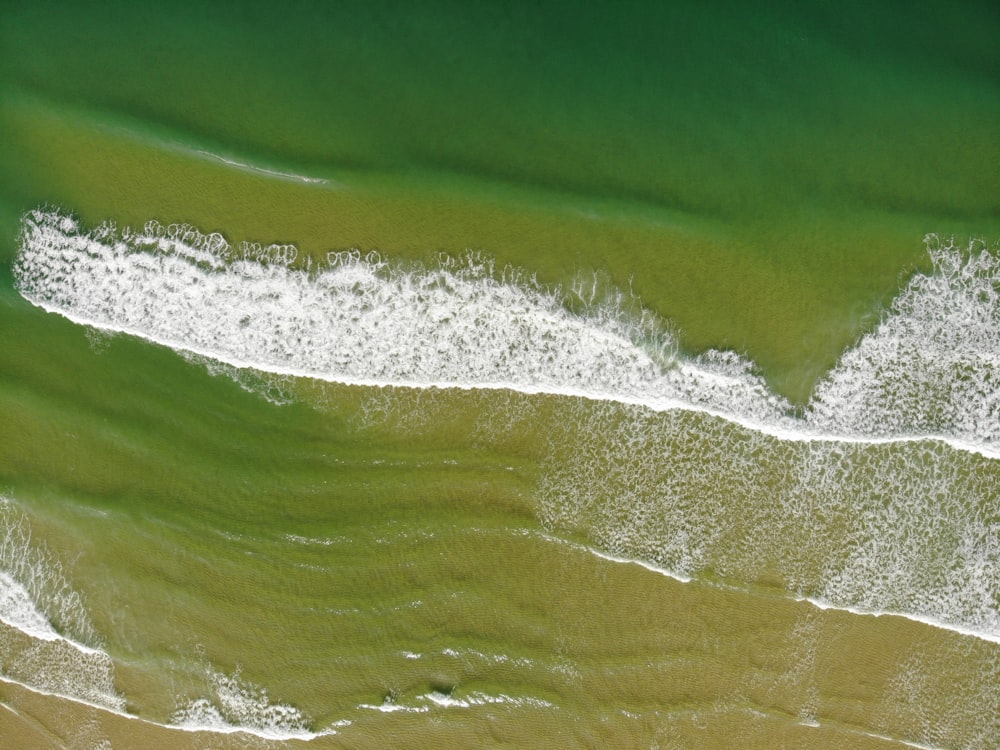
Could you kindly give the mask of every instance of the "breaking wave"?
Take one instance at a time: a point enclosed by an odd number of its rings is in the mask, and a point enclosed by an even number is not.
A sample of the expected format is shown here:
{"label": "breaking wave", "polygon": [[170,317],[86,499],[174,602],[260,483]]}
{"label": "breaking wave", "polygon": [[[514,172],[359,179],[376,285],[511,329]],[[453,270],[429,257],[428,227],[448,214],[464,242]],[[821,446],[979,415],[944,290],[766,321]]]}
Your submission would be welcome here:
{"label": "breaking wave", "polygon": [[839,363],[817,386],[810,408],[809,421],[827,431],[883,437],[900,434],[943,434],[996,450],[1000,437],[1000,259],[977,241],[964,250],[931,234],[925,240],[933,265],[933,274],[916,274],[884,315],[879,327],[842,356]]}
{"label": "breaking wave", "polygon": [[680,407],[707,411],[771,434],[812,439],[893,439],[932,436],[994,456],[1000,432],[1000,264],[985,246],[962,249],[931,236],[927,240],[935,270],[913,277],[876,329],[846,353],[819,386],[802,415],[770,390],[751,362],[732,352],[710,351],[693,358],[680,357],[667,325],[647,312],[630,311],[623,294],[595,303],[579,290],[548,289],[510,268],[498,274],[489,260],[442,258],[435,267],[390,264],[375,253],[339,252],[316,264],[291,245],[230,244],[219,234],[204,234],[188,225],[148,222],[141,231],[105,224],[86,232],[74,217],[53,209],[38,209],[25,215],[15,273],[20,294],[36,305],[97,328],[123,332],[240,367],[352,384],[511,389],[531,393],[554,393],[639,405],[659,411]]}
{"label": "breaking wave", "polygon": [[266,690],[250,683],[237,672],[229,675],[209,669],[212,696],[208,698],[203,697],[190,701],[176,711],[172,717],[172,725],[189,730],[228,733],[240,731],[272,739],[309,739],[320,736],[309,731],[309,720],[297,709],[290,705],[272,702]]}

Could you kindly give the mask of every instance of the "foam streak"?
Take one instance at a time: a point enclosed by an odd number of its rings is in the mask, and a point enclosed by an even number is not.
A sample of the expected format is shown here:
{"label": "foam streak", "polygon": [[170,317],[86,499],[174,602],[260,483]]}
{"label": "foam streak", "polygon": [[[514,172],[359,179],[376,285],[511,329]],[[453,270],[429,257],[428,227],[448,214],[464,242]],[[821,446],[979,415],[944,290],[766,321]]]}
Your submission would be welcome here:
{"label": "foam streak", "polygon": [[[821,610],[834,610],[862,616],[881,617],[898,617],[965,636],[1000,644],[1000,634],[982,631],[945,622],[938,619],[904,612],[872,610],[841,605],[813,597],[805,597],[788,594],[780,597],[791,601],[807,603]],[[691,583],[693,578],[647,562],[643,560],[609,554],[598,549],[568,541],[548,534],[538,535],[547,541],[569,546],[608,561],[623,564],[632,564],[681,583]],[[749,592],[747,588],[698,579],[698,583],[718,589]],[[755,594],[762,595],[758,590]]]}

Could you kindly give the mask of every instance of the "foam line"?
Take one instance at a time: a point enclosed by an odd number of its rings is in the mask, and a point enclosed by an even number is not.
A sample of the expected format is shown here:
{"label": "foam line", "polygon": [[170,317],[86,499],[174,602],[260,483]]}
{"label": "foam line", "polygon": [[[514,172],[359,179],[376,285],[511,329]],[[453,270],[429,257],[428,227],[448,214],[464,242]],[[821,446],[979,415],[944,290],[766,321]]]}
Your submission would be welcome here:
{"label": "foam line", "polygon": [[374,254],[334,253],[318,268],[289,245],[231,247],[219,234],[205,235],[189,226],[148,223],[141,232],[105,225],[86,233],[72,217],[49,208],[26,214],[15,272],[19,292],[35,305],[84,325],[126,334],[244,368],[360,386],[510,390],[530,394],[550,394],[636,405],[657,411],[683,409],[706,413],[783,440],[888,443],[933,440],[990,458],[1000,457],[1000,307],[996,298],[1000,265],[986,249],[964,252],[951,246],[931,248],[936,273],[917,277],[899,297],[877,330],[862,339],[822,381],[803,417],[767,387],[750,362],[730,352],[710,351],[692,359],[681,358],[664,322],[628,313],[621,300],[594,301],[577,315],[564,306],[568,291],[547,289],[508,269],[499,280],[489,261],[445,259],[438,267],[392,267]]}
{"label": "foam line", "polygon": [[755,420],[729,412],[699,405],[675,398],[644,398],[622,394],[596,392],[572,387],[535,386],[517,382],[417,381],[406,379],[370,378],[334,375],[321,371],[294,368],[232,356],[210,348],[198,347],[133,327],[113,325],[99,319],[75,314],[22,293],[27,300],[40,309],[60,316],[74,323],[107,332],[125,334],[178,351],[212,359],[238,369],[254,370],[292,377],[310,379],[350,386],[382,388],[417,389],[508,391],[529,395],[547,395],[613,403],[644,408],[654,412],[682,410],[704,414],[783,441],[877,445],[926,442],[940,442],[954,449],[993,459],[1000,458],[1000,447],[987,446],[940,434],[903,434],[880,437],[833,433],[822,433],[804,426],[798,429]]}
{"label": "foam line", "polygon": [[795,601],[806,602],[821,610],[835,610],[863,616],[881,617],[885,616],[902,618],[940,629],[994,643],[1000,645],[1000,634],[979,631],[969,628],[944,622],[934,618],[902,612],[871,610],[833,604],[818,598],[810,597],[788,597]]}
{"label": "foam line", "polygon": [[293,733],[268,732],[252,728],[228,725],[217,726],[178,725],[158,722],[77,697],[41,689],[0,673],[0,682],[17,686],[34,694],[66,700],[76,704],[95,709],[126,719],[166,730],[201,733],[230,734],[242,733],[272,740],[301,740],[308,741],[324,736],[337,734],[333,728],[314,733],[309,732]]}
{"label": "foam line", "polygon": [[[682,583],[690,583],[693,579],[692,577],[676,573],[660,566],[654,565],[645,561],[613,555],[589,547],[581,546],[579,547],[598,557],[612,562],[636,565],[645,569],[672,579]],[[550,537],[546,535],[545,537],[551,541],[556,541],[556,537]]]}
{"label": "foam line", "polygon": [[504,694],[492,694],[476,691],[460,699],[447,694],[434,692],[416,696],[417,704],[400,704],[389,702],[381,704],[359,704],[359,708],[387,713],[401,712],[408,713],[427,713],[432,707],[451,708],[469,708],[481,706],[504,705],[551,709],[555,708],[554,704],[542,699],[526,697],[517,697]]}
{"label": "foam line", "polygon": [[237,168],[242,170],[288,180],[310,184],[329,185],[330,181],[326,179],[307,176],[265,168],[227,158],[203,149],[193,149],[194,153],[201,155]]}
{"label": "foam line", "polygon": [[[891,736],[850,727],[838,725],[833,726],[838,731],[899,744],[908,747],[915,748],[918,750],[944,750],[943,747],[924,744],[910,740],[906,740]],[[797,723],[801,726],[812,728],[830,728],[830,725],[820,722],[801,721]]]}
{"label": "foam line", "polygon": [[[767,595],[792,601],[808,603],[818,609],[839,611],[861,616],[882,617],[898,617],[965,636],[993,643],[1000,644],[1000,634],[980,631],[958,625],[947,623],[937,619],[903,612],[871,610],[834,604],[815,597],[806,597],[767,591]],[[695,578],[671,571],[663,567],[651,564],[643,560],[614,555],[592,547],[563,539],[549,534],[539,533],[538,537],[547,541],[571,547],[611,562],[635,565],[681,583],[689,583],[694,582],[717,589],[752,593],[748,588]]]}

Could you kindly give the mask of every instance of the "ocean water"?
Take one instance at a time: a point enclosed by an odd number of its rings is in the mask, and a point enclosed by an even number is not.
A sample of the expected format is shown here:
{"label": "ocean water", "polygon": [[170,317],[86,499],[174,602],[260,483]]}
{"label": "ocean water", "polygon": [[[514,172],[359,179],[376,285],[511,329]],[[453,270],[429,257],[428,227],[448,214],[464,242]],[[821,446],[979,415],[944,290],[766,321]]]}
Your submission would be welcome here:
{"label": "ocean water", "polygon": [[993,748],[1000,737],[1000,182],[999,12],[989,4],[859,5],[538,4],[472,9],[463,4],[255,4],[213,10],[177,2],[158,6],[9,3],[0,14],[0,617],[0,744],[29,747],[890,747]]}

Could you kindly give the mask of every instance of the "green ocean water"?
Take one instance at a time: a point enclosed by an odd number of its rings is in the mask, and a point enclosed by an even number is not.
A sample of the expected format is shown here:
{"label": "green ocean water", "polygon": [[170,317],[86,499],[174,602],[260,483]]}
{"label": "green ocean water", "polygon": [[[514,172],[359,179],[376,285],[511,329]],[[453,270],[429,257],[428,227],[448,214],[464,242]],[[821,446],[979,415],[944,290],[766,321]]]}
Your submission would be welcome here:
{"label": "green ocean water", "polygon": [[[160,4],[11,3],[0,14],[0,474],[4,632],[0,633],[0,734],[27,747],[419,746],[745,747],[992,747],[1000,733],[1000,653],[996,640],[1000,472],[996,457],[996,270],[968,294],[985,316],[927,329],[932,343],[956,327],[979,338],[969,362],[901,373],[898,382],[931,381],[916,407],[904,397],[869,410],[885,432],[934,436],[911,442],[873,442],[865,427],[826,415],[837,441],[789,438],[798,427],[721,406],[659,410],[622,402],[633,382],[601,401],[570,395],[578,380],[532,381],[534,370],[514,371],[514,387],[471,391],[383,375],[384,385],[346,385],[344,374],[306,378],[221,363],[254,357],[221,344],[204,355],[177,354],[152,324],[139,336],[103,332],[36,307],[16,264],[30,249],[24,214],[44,204],[74,214],[85,226],[185,222],[230,242],[291,243],[320,263],[328,251],[356,248],[414,276],[471,249],[494,260],[492,279],[514,288],[555,289],[566,314],[600,329],[606,308],[669,347],[668,368],[712,349],[736,352],[753,365],[740,377],[787,401],[787,420],[819,412],[814,390],[917,278],[943,276],[924,246],[925,234],[995,242],[1000,235],[1000,58],[995,51],[1000,15],[990,4],[776,5],[754,10],[741,4],[419,4]],[[204,287],[189,298],[193,331],[237,303]],[[73,301],[39,300],[76,316],[104,292],[85,283]],[[441,361],[492,351],[486,338]],[[450,292],[488,282],[445,276]],[[440,372],[427,349],[413,372]],[[82,266],[51,267],[87,280]]]}

